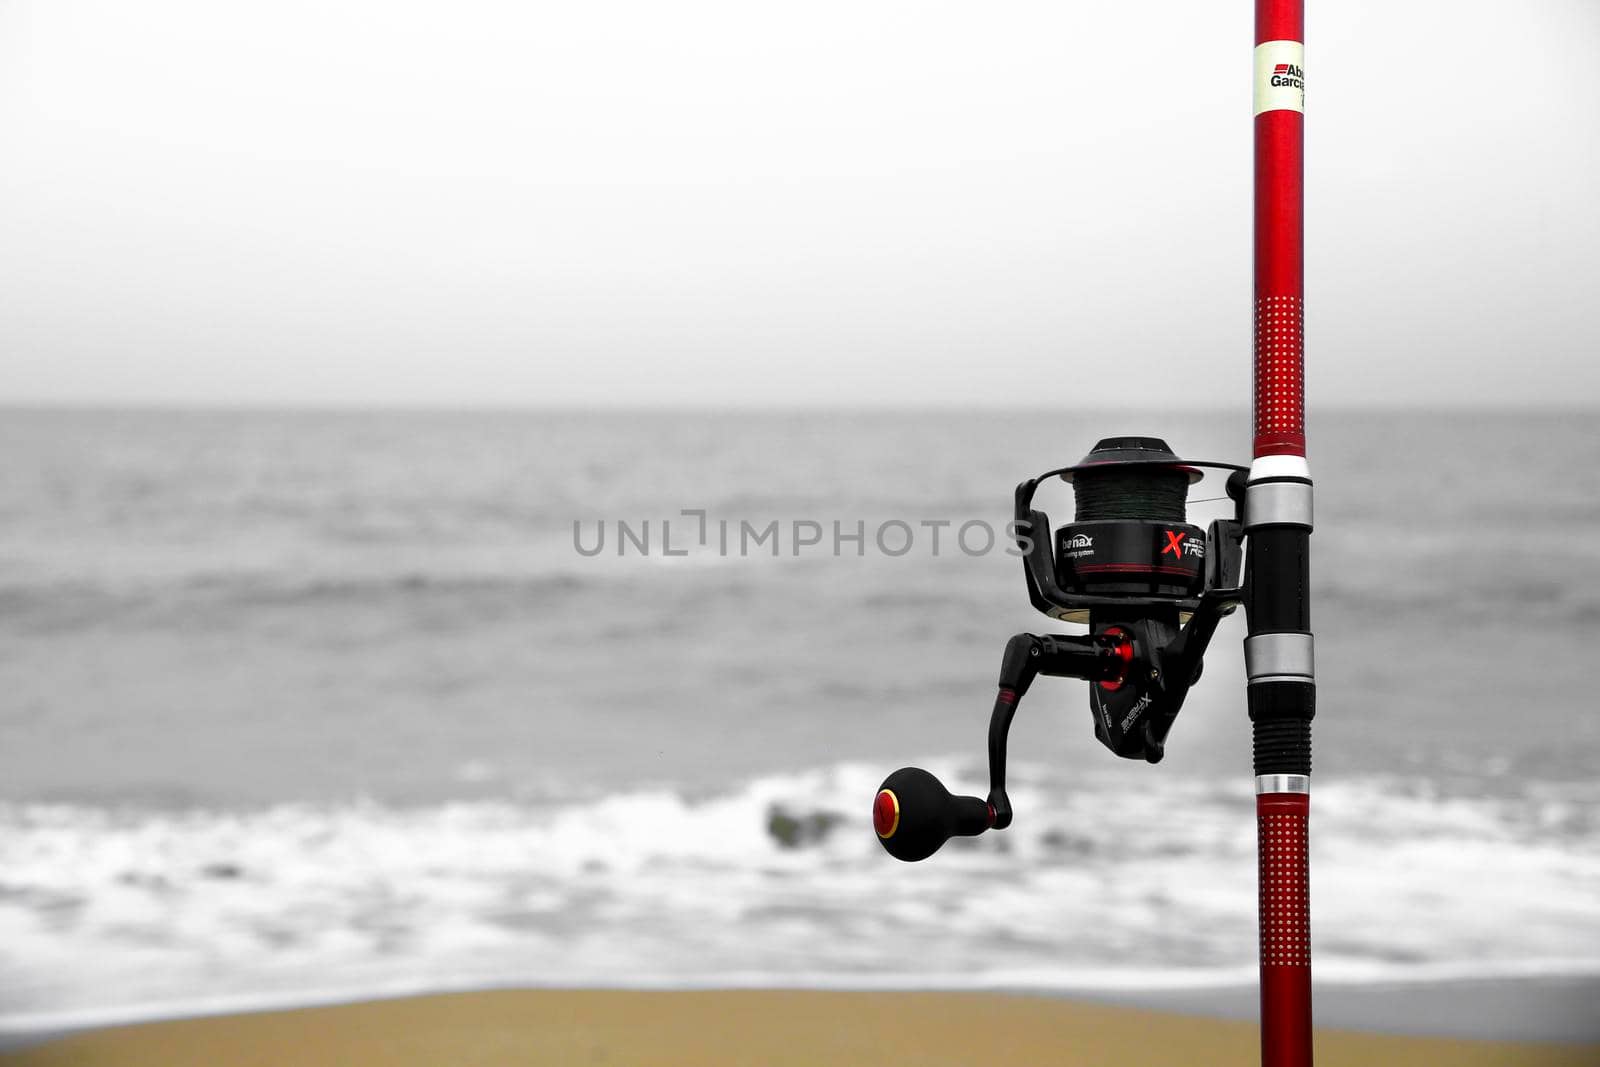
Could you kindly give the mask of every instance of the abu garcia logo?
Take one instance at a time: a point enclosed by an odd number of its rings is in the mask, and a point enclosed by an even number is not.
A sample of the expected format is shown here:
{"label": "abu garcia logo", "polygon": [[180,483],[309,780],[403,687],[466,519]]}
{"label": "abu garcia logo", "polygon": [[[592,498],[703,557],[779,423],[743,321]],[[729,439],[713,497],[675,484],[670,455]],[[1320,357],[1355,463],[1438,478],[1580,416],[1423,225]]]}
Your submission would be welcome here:
{"label": "abu garcia logo", "polygon": [[1303,90],[1303,69],[1299,65],[1287,63],[1276,64],[1270,79],[1270,84],[1274,87],[1288,87]]}

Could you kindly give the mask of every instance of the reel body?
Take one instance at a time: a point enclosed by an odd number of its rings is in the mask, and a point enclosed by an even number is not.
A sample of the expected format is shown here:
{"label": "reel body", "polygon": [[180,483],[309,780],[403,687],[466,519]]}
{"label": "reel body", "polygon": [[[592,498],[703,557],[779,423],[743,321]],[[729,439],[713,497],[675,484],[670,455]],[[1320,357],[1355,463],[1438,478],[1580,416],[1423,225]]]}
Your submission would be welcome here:
{"label": "reel body", "polygon": [[[874,802],[874,824],[881,843],[892,855],[908,861],[926,858],[951,836],[968,836],[1009,825],[1013,815],[1004,785],[1007,736],[1017,706],[1037,675],[1075,677],[1090,681],[1090,708],[1096,737],[1119,757],[1157,762],[1164,757],[1166,738],[1191,686],[1199,679],[1203,654],[1221,618],[1233,611],[1241,600],[1242,501],[1246,469],[1232,464],[1180,460],[1159,438],[1121,437],[1101,440],[1079,465],[1051,470],[1016,487],[1014,526],[1030,602],[1052,619],[1087,624],[1088,635],[1015,635],[1006,646],[989,733],[990,792],[987,800],[950,795],[931,773],[904,767],[884,781]],[[1202,478],[1205,468],[1228,471],[1227,494],[1235,503],[1235,518],[1218,520],[1204,530],[1185,521],[1188,486]],[[1073,484],[1077,508],[1072,522],[1052,531],[1048,515],[1032,506],[1038,486],[1054,476]]]}

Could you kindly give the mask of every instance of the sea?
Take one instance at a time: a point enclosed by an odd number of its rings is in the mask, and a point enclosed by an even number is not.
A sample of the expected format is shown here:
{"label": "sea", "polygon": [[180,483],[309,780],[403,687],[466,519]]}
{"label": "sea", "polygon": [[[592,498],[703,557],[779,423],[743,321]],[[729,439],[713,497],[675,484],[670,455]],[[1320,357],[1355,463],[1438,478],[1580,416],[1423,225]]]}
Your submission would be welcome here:
{"label": "sea", "polygon": [[[1253,788],[1238,616],[1225,620],[1159,766],[1119,760],[1095,742],[1083,683],[1040,679],[1011,730],[1014,824],[907,866],[883,854],[870,827],[878,782],[900,765],[928,766],[959,792],[986,791],[984,740],[1001,650],[1012,633],[1072,630],[1033,612],[1003,533],[1018,480],[1078,460],[1102,435],[1159,434],[1186,458],[1249,462],[1246,415],[1062,410],[1015,413],[252,412],[7,410],[0,413],[0,1031],[420,991],[502,986],[996,988],[1069,992],[1218,987],[1252,980],[1256,956]],[[1314,967],[1321,983],[1566,975],[1600,982],[1600,415],[1503,411],[1319,413],[1308,428],[1317,493],[1313,580],[1318,679],[1312,830]],[[1222,488],[1209,479],[1192,488],[1191,521],[1223,515]],[[1053,483],[1039,497],[1057,523],[1071,518],[1070,488]]]}

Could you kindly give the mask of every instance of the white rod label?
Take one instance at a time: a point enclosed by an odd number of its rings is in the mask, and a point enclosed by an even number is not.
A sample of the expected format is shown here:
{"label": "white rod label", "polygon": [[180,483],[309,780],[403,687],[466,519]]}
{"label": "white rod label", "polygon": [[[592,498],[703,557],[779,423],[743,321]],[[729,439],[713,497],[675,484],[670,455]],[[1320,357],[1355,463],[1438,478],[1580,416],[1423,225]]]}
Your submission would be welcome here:
{"label": "white rod label", "polygon": [[1270,110],[1290,110],[1303,113],[1304,103],[1303,43],[1298,41],[1279,40],[1260,43],[1254,50],[1255,77],[1254,86],[1254,113],[1258,115]]}

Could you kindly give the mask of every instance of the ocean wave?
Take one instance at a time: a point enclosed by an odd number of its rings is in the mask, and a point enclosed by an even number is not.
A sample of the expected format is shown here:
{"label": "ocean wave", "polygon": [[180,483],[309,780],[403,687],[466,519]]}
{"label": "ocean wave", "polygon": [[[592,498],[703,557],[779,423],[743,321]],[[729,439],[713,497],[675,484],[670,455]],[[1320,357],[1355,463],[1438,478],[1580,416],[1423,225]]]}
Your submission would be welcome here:
{"label": "ocean wave", "polygon": [[405,569],[367,574],[286,573],[279,571],[211,571],[164,578],[105,581],[74,579],[15,582],[0,585],[0,616],[16,627],[56,629],[132,621],[143,623],[178,622],[246,609],[384,606],[399,603],[467,602],[476,607],[535,605],[546,610],[553,598],[578,595],[596,586],[596,579],[569,569],[536,574],[431,572]]}
{"label": "ocean wave", "polygon": [[[953,842],[931,862],[900,866],[876,847],[864,811],[883,769],[844,765],[755,779],[725,793],[692,793],[666,788],[542,803],[472,802],[401,808],[368,803],[181,812],[39,804],[0,805],[0,1028],[86,1013],[118,1018],[202,999],[303,998],[313,985],[350,995],[476,985],[778,985],[1102,988],[1228,984],[1250,975],[1255,951],[1255,843],[1249,783],[1166,778],[1134,788],[1118,773],[1062,776],[1027,764],[1016,770],[1017,824],[1004,833]],[[1449,793],[1403,780],[1374,778],[1318,783],[1313,828],[1314,908],[1319,975],[1361,980],[1551,972],[1600,973],[1600,823],[1594,786],[1556,784],[1501,798]],[[977,782],[976,767],[931,763],[948,781]]]}

